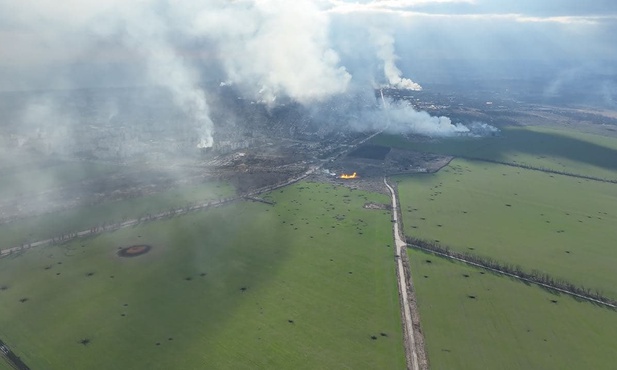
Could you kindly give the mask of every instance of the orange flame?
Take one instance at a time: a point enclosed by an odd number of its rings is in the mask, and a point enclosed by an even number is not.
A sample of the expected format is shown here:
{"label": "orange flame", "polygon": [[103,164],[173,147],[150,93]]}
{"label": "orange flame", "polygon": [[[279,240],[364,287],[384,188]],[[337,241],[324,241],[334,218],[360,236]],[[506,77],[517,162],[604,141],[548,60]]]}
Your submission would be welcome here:
{"label": "orange flame", "polygon": [[358,177],[356,172],[354,172],[354,173],[350,175],[346,174],[341,174],[339,178],[342,179],[356,179]]}

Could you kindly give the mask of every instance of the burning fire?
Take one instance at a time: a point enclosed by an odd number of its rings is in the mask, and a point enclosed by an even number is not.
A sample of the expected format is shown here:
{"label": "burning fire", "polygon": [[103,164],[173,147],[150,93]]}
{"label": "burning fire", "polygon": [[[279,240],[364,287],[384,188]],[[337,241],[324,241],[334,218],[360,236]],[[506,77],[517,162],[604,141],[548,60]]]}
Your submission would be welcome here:
{"label": "burning fire", "polygon": [[354,173],[350,175],[346,174],[341,174],[339,178],[342,179],[354,179],[358,178],[357,174],[355,171]]}

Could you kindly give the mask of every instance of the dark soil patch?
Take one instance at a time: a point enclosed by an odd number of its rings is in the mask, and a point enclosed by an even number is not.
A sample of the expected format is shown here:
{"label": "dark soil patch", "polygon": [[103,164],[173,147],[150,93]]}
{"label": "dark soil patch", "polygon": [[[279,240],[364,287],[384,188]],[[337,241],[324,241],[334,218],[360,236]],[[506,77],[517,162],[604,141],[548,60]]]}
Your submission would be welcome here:
{"label": "dark soil patch", "polygon": [[123,248],[122,248],[118,251],[118,255],[121,257],[134,257],[142,255],[149,252],[152,248],[150,245],[135,245]]}
{"label": "dark soil patch", "polygon": [[359,147],[348,155],[351,157],[362,158],[380,160],[384,160],[391,149],[390,147],[381,146],[377,145],[364,145]]}

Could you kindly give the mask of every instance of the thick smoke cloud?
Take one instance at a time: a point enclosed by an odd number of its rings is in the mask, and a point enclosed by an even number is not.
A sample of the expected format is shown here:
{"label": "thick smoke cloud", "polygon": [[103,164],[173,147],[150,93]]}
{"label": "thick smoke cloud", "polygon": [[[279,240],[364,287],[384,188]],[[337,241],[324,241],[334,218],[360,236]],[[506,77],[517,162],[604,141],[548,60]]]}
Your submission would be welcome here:
{"label": "thick smoke cloud", "polygon": [[351,76],[340,64],[338,54],[329,46],[328,33],[329,19],[311,0],[303,0],[290,2],[283,0],[249,2],[216,2],[197,11],[189,27],[194,36],[212,39],[218,50],[218,58],[226,71],[228,80],[239,86],[242,92],[252,98],[270,104],[279,96],[287,97],[304,104],[346,92]]}
{"label": "thick smoke cloud", "polygon": [[[337,121],[342,116],[360,114],[367,118],[372,115],[364,106],[356,113],[343,111],[358,94],[371,95],[376,81],[385,81],[387,86],[403,89],[420,90],[419,84],[405,77],[398,66],[393,33],[385,28],[362,26],[367,39],[362,40],[353,32],[330,24],[337,20],[328,10],[328,2],[305,0],[291,2],[283,0],[206,0],[195,2],[148,0],[129,2],[117,0],[97,0],[86,2],[71,0],[59,4],[50,0],[39,0],[36,5],[11,0],[0,3],[0,13],[14,15],[5,27],[22,40],[37,41],[30,46],[13,47],[30,71],[46,71],[40,75],[54,76],[47,81],[50,87],[74,88],[81,87],[81,81],[75,81],[74,65],[98,66],[115,63],[126,70],[139,71],[130,75],[129,85],[160,86],[168,92],[174,105],[181,110],[195,132],[194,145],[202,149],[213,145],[214,129],[203,81],[219,80],[231,85],[244,97],[273,107],[282,102],[293,101],[319,112],[326,102],[338,102],[339,108],[329,110],[341,115],[330,119]],[[451,123],[447,117],[434,117],[394,103],[391,108],[392,124],[390,130],[400,129],[424,134],[445,136],[463,131],[465,127]],[[372,77],[355,75],[362,65],[380,65],[380,71]],[[337,50],[332,29],[344,33],[335,37],[351,39],[348,50]],[[115,75],[103,76],[97,81],[95,71],[88,78],[94,85],[114,82]],[[341,52],[347,56],[344,63],[340,57]],[[356,54],[362,60],[349,60]],[[367,53],[366,40],[371,51]]]}
{"label": "thick smoke cloud", "polygon": [[417,83],[407,78],[402,78],[402,71],[397,67],[395,62],[398,58],[395,53],[394,45],[395,41],[393,36],[382,29],[374,28],[370,29],[371,40],[377,48],[377,55],[383,63],[383,71],[390,87],[418,91],[422,90],[422,87]]}
{"label": "thick smoke cloud", "polygon": [[[439,138],[459,136],[477,137],[494,135],[500,130],[483,122],[473,122],[466,125],[454,122],[450,118],[443,116],[433,116],[424,111],[418,111],[408,102],[404,100],[394,100],[384,96],[377,102],[372,102],[366,97],[355,96],[356,104],[336,104],[344,107],[332,115],[349,123],[351,127],[359,131],[375,130],[395,134],[411,134]],[[323,117],[323,109],[318,116]],[[347,114],[344,112],[354,112]]]}
{"label": "thick smoke cloud", "polygon": [[150,8],[129,8],[119,14],[124,27],[122,38],[124,44],[129,48],[137,51],[146,58],[148,78],[152,82],[165,88],[170,92],[174,102],[189,117],[193,119],[198,133],[197,148],[203,148],[211,147],[213,143],[213,124],[209,115],[209,110],[204,93],[198,86],[198,75],[190,66],[183,62],[182,58],[174,51],[173,47],[167,40],[170,34],[169,25]]}
{"label": "thick smoke cloud", "polygon": [[[39,41],[41,47],[28,53],[26,61],[34,72],[37,68],[48,69],[50,75],[61,75],[63,70],[70,70],[75,64],[83,63],[97,65],[97,58],[105,58],[109,62],[119,58],[130,63],[138,63],[144,66],[141,76],[134,76],[133,82],[138,84],[163,87],[169,92],[174,103],[194,124],[196,138],[194,143],[199,147],[211,147],[213,124],[209,116],[209,111],[204,92],[199,87],[199,72],[178,53],[173,41],[174,21],[166,18],[163,11],[155,1],[125,2],[112,0],[87,2],[69,1],[60,4],[46,0],[42,0],[34,6],[25,2],[10,2],[0,7],[0,11],[5,10],[15,15],[16,33],[22,32],[28,35],[42,35]],[[80,84],[71,80],[71,73],[67,72],[59,84],[55,81],[48,81],[50,88],[80,88]],[[57,64],[65,66],[59,70],[54,68]]]}
{"label": "thick smoke cloud", "polygon": [[470,132],[469,128],[459,123],[454,125],[448,117],[440,116],[431,116],[426,112],[414,110],[407,102],[401,101],[397,102],[389,102],[387,110],[384,114],[388,115],[389,124],[385,131],[396,133],[414,133],[429,136],[442,137],[453,136]]}

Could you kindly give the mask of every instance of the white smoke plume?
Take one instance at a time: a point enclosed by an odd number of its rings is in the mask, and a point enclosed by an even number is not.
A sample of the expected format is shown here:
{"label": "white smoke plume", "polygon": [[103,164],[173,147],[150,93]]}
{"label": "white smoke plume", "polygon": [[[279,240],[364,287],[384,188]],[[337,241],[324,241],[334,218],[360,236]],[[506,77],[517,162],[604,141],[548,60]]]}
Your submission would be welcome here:
{"label": "white smoke plume", "polygon": [[[142,85],[163,87],[169,92],[175,105],[194,121],[196,132],[195,145],[199,147],[212,147],[213,126],[204,93],[200,88],[198,71],[179,54],[174,44],[175,20],[167,19],[157,1],[128,2],[116,0],[99,0],[84,2],[69,0],[60,5],[50,0],[40,0],[34,5],[28,2],[10,1],[0,4],[0,12],[12,13],[14,26],[28,38],[36,38],[39,44],[26,51],[20,50],[32,70],[49,68],[54,71],[50,74],[61,75],[53,68],[57,65],[67,65],[69,71],[72,64],[84,63],[94,65],[120,61],[129,64],[141,64],[145,66],[141,77],[133,76],[133,82]],[[74,84],[70,77],[61,76],[62,81],[50,80],[47,89],[81,87],[78,81]],[[98,56],[109,60],[96,61]],[[89,76],[90,79],[96,80],[97,76]]]}
{"label": "white smoke plume", "polygon": [[187,31],[198,37],[206,37],[212,40],[218,49],[218,57],[223,66],[229,81],[240,88],[250,98],[271,104],[281,95],[305,104],[345,92],[352,76],[339,63],[339,56],[329,45],[328,33],[329,23],[328,15],[320,11],[314,1],[306,0],[289,1],[281,0],[265,0],[267,1],[212,2],[211,6],[190,10],[194,15]]}
{"label": "white smoke plume", "polygon": [[387,108],[390,124],[386,130],[391,133],[414,133],[427,136],[436,137],[444,137],[453,136],[470,132],[469,128],[459,123],[452,123],[449,117],[439,116],[432,116],[428,113],[423,111],[417,111],[409,104],[403,101],[395,102],[390,101]]}
{"label": "white smoke plume", "polygon": [[[39,0],[36,5],[14,0],[0,3],[0,13],[14,15],[13,23],[28,37],[40,38],[42,47],[21,53],[30,57],[32,67],[45,61],[59,61],[68,65],[89,58],[92,54],[145,64],[143,80],[136,84],[162,86],[171,93],[173,101],[194,123],[200,132],[195,144],[199,147],[210,147],[213,142],[213,127],[204,91],[200,88],[200,80],[213,78],[215,73],[203,69],[203,62],[218,65],[225,75],[218,77],[236,86],[243,95],[273,106],[278,98],[288,98],[306,105],[346,91],[352,76],[339,63],[339,56],[329,45],[329,16],[310,0],[287,1],[283,0],[242,0],[238,1],[208,0],[193,2],[146,0],[135,2],[115,0],[96,0],[85,2],[68,0],[61,6],[50,0]],[[62,81],[62,87],[71,87],[71,81]]]}
{"label": "white smoke plume", "polygon": [[373,110],[367,115],[367,119],[378,124],[381,123],[381,127],[377,126],[376,129],[382,129],[386,132],[394,134],[416,134],[431,137],[447,137],[462,136],[481,137],[493,135],[499,132],[499,129],[491,125],[480,122],[472,122],[466,125],[459,122],[453,122],[449,117],[441,116],[432,116],[428,112],[415,110],[413,106],[405,101],[394,101],[391,99],[382,99],[382,105],[380,110]]}
{"label": "white smoke plume", "polygon": [[197,73],[185,63],[167,40],[171,33],[168,24],[150,8],[137,8],[129,7],[120,13],[124,26],[123,40],[126,46],[137,51],[146,57],[148,78],[155,84],[164,87],[171,93],[174,103],[192,119],[198,131],[197,148],[207,148],[213,146],[213,123],[210,118],[209,111],[204,92],[198,86],[199,77]]}
{"label": "white smoke plume", "polygon": [[390,86],[395,88],[418,91],[422,90],[422,86],[408,78],[402,78],[402,72],[396,65],[396,61],[398,58],[395,52],[394,45],[395,42],[394,37],[383,29],[377,28],[370,28],[370,39],[377,49],[377,55],[383,63],[383,72]]}
{"label": "white smoke plume", "polygon": [[471,134],[471,129],[460,123],[453,123],[448,117],[442,116],[432,116],[427,112],[415,110],[412,105],[405,101],[395,101],[387,97],[382,100],[381,107],[377,108],[366,109],[362,111],[361,118],[357,121],[356,128],[362,130],[368,127],[375,130],[383,130],[386,132],[394,134],[417,134],[432,137],[448,137]]}
{"label": "white smoke plume", "polygon": [[[215,122],[211,120],[203,80],[218,81],[222,86],[230,85],[245,98],[272,106],[291,100],[308,107],[310,111],[325,112],[320,106],[328,106],[330,122],[346,121],[340,117],[376,117],[383,113],[377,107],[372,113],[366,105],[375,105],[375,101],[354,107],[359,88],[364,89],[364,97],[372,95],[371,81],[386,79],[388,87],[412,90],[422,90],[419,84],[403,76],[397,65],[394,35],[386,28],[364,27],[362,34],[347,30],[346,50],[337,51],[331,35],[333,18],[321,2],[308,0],[287,1],[283,0],[204,0],[196,2],[185,2],[169,0],[146,0],[131,2],[118,0],[66,1],[63,7],[50,0],[39,0],[36,7],[22,1],[10,0],[0,4],[0,13],[14,14],[13,23],[25,34],[44,41],[24,55],[33,68],[49,59],[69,65],[75,61],[97,62],[89,59],[101,57],[133,66],[143,66],[132,84],[164,87],[170,94],[172,101],[188,118],[196,131],[194,145],[200,148],[212,147]],[[469,132],[468,127],[453,123],[446,117],[433,117],[424,112],[418,112],[404,103],[396,102],[390,106],[391,124],[387,130],[442,136]],[[362,76],[369,68],[362,67],[377,63],[383,67],[383,76]],[[347,66],[342,64],[339,54],[347,56],[361,55],[360,60],[346,60]],[[362,35],[367,35],[372,48],[366,48],[366,40]]]}

